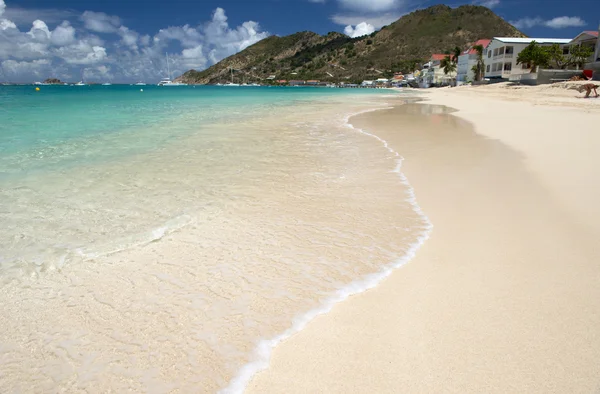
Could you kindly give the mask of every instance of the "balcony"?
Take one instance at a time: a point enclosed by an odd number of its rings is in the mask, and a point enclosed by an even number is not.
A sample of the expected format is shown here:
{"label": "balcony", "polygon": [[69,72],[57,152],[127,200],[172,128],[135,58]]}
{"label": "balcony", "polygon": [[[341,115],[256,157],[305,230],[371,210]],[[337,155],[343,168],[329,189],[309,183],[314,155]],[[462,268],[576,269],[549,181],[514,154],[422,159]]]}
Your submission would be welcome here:
{"label": "balcony", "polygon": [[507,53],[503,56],[507,59],[512,59],[513,57],[513,53]]}

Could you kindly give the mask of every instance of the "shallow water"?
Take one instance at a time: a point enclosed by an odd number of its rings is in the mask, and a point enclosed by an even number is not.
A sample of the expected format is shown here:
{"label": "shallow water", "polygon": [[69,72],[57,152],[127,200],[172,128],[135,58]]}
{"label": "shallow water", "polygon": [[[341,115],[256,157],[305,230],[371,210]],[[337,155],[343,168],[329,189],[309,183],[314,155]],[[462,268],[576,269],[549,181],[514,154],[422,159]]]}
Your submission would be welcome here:
{"label": "shallow water", "polygon": [[[347,127],[346,120],[351,113],[384,106],[396,96],[329,89],[186,88],[170,90],[118,87],[106,92],[95,86],[88,91],[59,91],[53,99],[25,91],[3,93],[4,110],[12,121],[1,125],[0,191],[1,307],[0,340],[0,385],[14,391],[82,391],[213,392],[227,387],[243,366],[262,356],[254,350],[261,340],[273,338],[295,324],[294,320],[370,275],[378,273],[409,252],[430,227],[411,201],[411,190],[395,170],[400,159],[375,138]],[[21,100],[31,106],[26,111],[15,103]],[[55,89],[89,89],[70,87],[51,87]]]}

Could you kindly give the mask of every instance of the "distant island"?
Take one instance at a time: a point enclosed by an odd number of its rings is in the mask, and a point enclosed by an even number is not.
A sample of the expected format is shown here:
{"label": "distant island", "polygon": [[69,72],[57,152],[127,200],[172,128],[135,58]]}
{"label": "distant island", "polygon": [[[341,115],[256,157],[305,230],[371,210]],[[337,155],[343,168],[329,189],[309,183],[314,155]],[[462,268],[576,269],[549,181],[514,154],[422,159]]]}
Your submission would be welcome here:
{"label": "distant island", "polygon": [[43,81],[44,84],[61,84],[59,85],[65,84],[62,81],[56,78],[49,78]]}

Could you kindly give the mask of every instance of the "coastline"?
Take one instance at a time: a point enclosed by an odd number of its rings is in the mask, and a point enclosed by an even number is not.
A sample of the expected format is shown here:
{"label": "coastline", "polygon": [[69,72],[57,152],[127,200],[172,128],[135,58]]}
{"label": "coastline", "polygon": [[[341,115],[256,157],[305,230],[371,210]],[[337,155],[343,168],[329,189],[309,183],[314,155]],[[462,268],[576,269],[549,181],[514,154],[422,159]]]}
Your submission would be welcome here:
{"label": "coastline", "polygon": [[[442,392],[501,392],[525,390],[529,392],[590,392],[600,387],[600,368],[593,363],[600,352],[600,338],[594,333],[600,322],[600,290],[596,287],[600,271],[594,264],[600,257],[593,240],[598,239],[600,214],[593,204],[600,196],[595,169],[599,160],[589,153],[600,146],[600,139],[592,127],[600,122],[598,106],[558,96],[544,102],[523,93],[501,96],[488,89],[440,89],[428,94],[428,105],[419,104],[353,117],[351,123],[389,142],[406,160],[403,170],[419,197],[419,202],[435,226],[431,239],[419,250],[414,260],[395,272],[380,285],[335,306],[329,314],[317,317],[303,330],[275,348],[270,368],[252,379],[246,392]],[[432,104],[457,108],[455,115],[443,114],[446,109]],[[428,108],[439,114],[409,114]]]}

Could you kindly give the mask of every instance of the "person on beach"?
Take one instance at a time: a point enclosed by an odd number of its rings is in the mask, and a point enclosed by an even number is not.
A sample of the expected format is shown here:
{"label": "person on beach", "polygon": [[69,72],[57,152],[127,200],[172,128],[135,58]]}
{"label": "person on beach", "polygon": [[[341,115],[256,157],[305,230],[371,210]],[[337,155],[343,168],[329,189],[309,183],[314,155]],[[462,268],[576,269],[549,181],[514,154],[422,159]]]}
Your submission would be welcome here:
{"label": "person on beach", "polygon": [[586,93],[586,94],[584,98],[589,98],[590,95],[592,91],[594,91],[595,97],[599,97],[599,95],[597,91],[597,89],[600,85],[596,85],[592,83],[587,83],[589,84],[578,85],[577,89],[581,94],[585,89]]}

